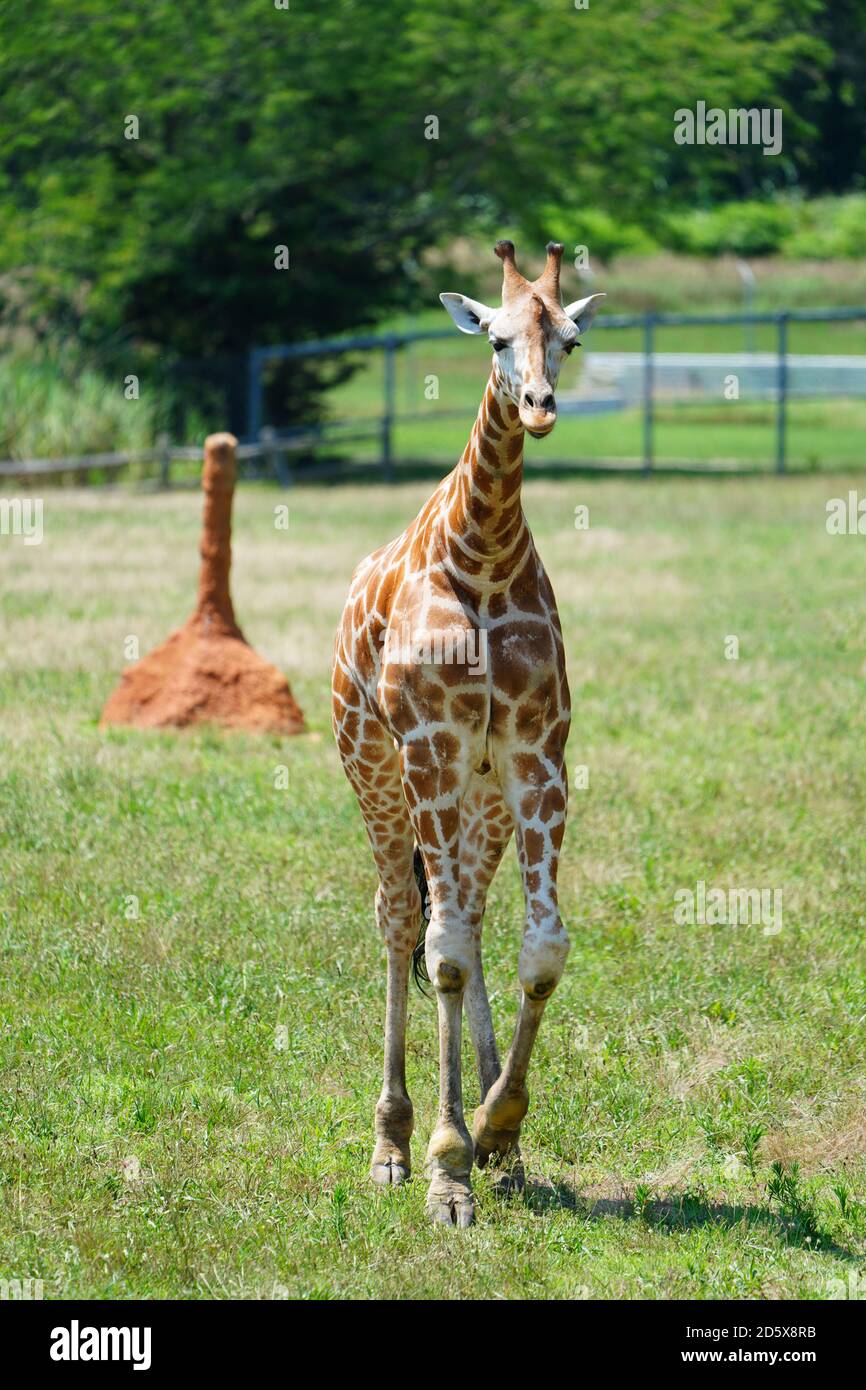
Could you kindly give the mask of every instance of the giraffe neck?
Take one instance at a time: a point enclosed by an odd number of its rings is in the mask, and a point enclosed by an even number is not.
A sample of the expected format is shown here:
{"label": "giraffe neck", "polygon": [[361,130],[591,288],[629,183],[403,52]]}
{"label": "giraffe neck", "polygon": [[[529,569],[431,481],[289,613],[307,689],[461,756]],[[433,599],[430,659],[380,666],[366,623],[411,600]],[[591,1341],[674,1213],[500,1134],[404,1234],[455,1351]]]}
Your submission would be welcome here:
{"label": "giraffe neck", "polygon": [[523,554],[528,533],[521,505],[524,430],[516,407],[505,393],[495,362],[468,443],[450,481],[444,501],[442,514],[447,548],[452,561],[463,571],[478,575],[489,568],[502,574],[509,556],[517,557]]}

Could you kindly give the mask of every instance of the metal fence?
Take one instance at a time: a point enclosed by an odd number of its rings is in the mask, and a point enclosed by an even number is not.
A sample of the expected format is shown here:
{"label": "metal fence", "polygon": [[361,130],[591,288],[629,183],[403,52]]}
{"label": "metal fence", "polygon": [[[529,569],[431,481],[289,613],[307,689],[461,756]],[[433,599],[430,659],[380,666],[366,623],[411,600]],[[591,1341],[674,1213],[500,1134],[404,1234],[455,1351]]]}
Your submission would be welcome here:
{"label": "metal fence", "polygon": [[[247,358],[245,424],[237,457],[248,472],[287,484],[297,475],[297,463],[302,460],[305,478],[352,471],[345,457],[348,448],[362,442],[373,448],[363,465],[377,468],[389,482],[397,476],[396,429],[412,422],[466,421],[467,433],[476,407],[413,409],[411,400],[398,407],[398,363],[415,345],[456,340],[453,328],[430,329],[253,348]],[[753,398],[771,402],[774,445],[766,466],[784,474],[789,463],[790,400],[866,396],[866,351],[832,359],[834,372],[808,369],[818,358],[791,355],[789,344],[791,327],[812,324],[866,323],[866,307],[758,313],[605,315],[595,321],[591,337],[637,329],[641,345],[639,354],[597,354],[597,360],[618,361],[625,384],[618,395],[559,394],[562,416],[631,408],[640,414],[640,457],[604,459],[606,472],[619,466],[648,473],[673,466],[658,457],[656,429],[660,400],[678,399],[674,384],[685,367],[690,389],[679,396],[692,398],[710,359],[706,354],[659,354],[659,332],[669,328],[746,328],[751,344],[756,327],[771,328],[775,341],[770,351],[712,355],[715,371],[735,360],[741,372],[755,376]],[[375,355],[381,355],[379,410],[332,417],[321,424],[276,429],[265,420],[265,375],[269,364],[347,355],[363,353],[365,369]],[[174,446],[165,435],[154,449],[128,453],[96,454],[60,459],[12,460],[0,463],[0,478],[56,474],[113,477],[122,469],[136,466],[159,484],[170,484],[176,463],[198,461],[201,450],[188,444]],[[482,367],[473,372],[473,398],[480,398]],[[695,471],[712,471],[712,462],[695,462]],[[586,459],[574,458],[574,467],[588,466]],[[225,422],[214,420],[213,429]]]}
{"label": "metal fence", "polygon": [[[735,365],[746,375],[754,374],[761,382],[754,396],[775,404],[774,447],[768,466],[785,473],[789,454],[789,406],[793,395],[800,399],[866,396],[866,353],[829,360],[823,373],[815,356],[791,358],[788,329],[797,324],[866,322],[866,307],[718,314],[647,313],[642,315],[605,315],[595,321],[591,335],[638,329],[641,336],[639,403],[642,419],[640,468],[650,474],[660,466],[656,448],[657,382],[659,373],[658,334],[665,328],[729,328],[743,325],[751,334],[757,326],[771,327],[775,336],[775,351],[727,355],[727,366]],[[417,413],[398,408],[396,397],[397,364],[400,354],[415,344],[454,338],[453,328],[338,339],[254,349],[249,358],[247,419],[253,438],[263,429],[263,370],[268,362],[349,353],[381,353],[383,358],[381,414],[364,424],[338,421],[322,426],[318,432],[274,433],[270,446],[286,456],[300,441],[327,446],[350,440],[353,427],[358,438],[364,428],[380,440],[378,464],[387,480],[395,476],[394,429],[400,424],[415,419],[471,418],[465,411],[443,410]],[[560,413],[595,414],[604,408],[604,401],[578,395],[566,402],[559,395]],[[700,354],[676,354],[680,358],[698,364]],[[720,353],[714,361],[718,370],[726,361]],[[792,370],[797,382],[792,392]]]}

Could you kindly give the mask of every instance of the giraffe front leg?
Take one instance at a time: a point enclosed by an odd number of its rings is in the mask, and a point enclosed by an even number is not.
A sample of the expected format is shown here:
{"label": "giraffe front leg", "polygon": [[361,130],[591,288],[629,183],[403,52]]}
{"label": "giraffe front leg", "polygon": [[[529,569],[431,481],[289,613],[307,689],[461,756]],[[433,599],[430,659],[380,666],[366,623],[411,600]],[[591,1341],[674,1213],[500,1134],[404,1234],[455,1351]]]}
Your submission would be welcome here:
{"label": "giraffe front leg", "polygon": [[413,1128],[413,1108],[406,1086],[405,1061],[406,1013],[409,971],[412,951],[414,922],[420,915],[420,911],[407,915],[403,930],[394,924],[394,913],[388,913],[381,887],[377,893],[376,910],[388,951],[383,1087],[376,1106],[375,1125],[376,1140],[371,1165],[372,1180],[382,1186],[403,1184],[411,1174],[410,1140]]}
{"label": "giraffe front leg", "polygon": [[475,1161],[483,1168],[492,1157],[505,1164],[519,1156],[518,1143],[521,1125],[530,1101],[526,1082],[532,1051],[546,1006],[562,974],[570,944],[559,913],[556,883],[559,853],[564,832],[567,789],[565,770],[561,762],[537,761],[545,775],[536,777],[532,786],[506,784],[506,796],[515,816],[518,856],[526,903],[526,920],[518,971],[522,992],[520,1009],[512,1042],[502,1072],[474,1114]]}
{"label": "giraffe front leg", "polygon": [[430,1182],[427,1198],[427,1211],[434,1221],[463,1228],[471,1225],[474,1218],[474,1206],[470,1178],[473,1156],[473,1145],[464,1119],[461,1068],[461,1024],[466,972],[450,959],[440,963],[433,976],[437,997],[439,1034],[440,1094],[437,1124],[429,1141],[427,1159]]}
{"label": "giraffe front leg", "polygon": [[417,842],[423,857],[430,895],[431,915],[426,934],[425,955],[428,976],[436,993],[439,1031],[439,1105],[437,1122],[428,1144],[427,1163],[430,1178],[426,1207],[432,1220],[460,1228],[470,1226],[475,1216],[470,1180],[474,1148],[464,1119],[461,1065],[461,1035],[464,994],[473,969],[477,947],[460,892],[460,811],[471,772],[471,751],[458,737],[421,736],[410,741],[402,750],[404,787]]}

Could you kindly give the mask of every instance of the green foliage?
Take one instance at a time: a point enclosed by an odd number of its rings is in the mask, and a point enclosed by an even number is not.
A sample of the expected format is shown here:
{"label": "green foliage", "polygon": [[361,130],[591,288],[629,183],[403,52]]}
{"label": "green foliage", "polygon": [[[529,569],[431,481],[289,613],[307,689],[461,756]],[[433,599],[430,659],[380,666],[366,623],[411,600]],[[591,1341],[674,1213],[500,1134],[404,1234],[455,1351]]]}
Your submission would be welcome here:
{"label": "green foliage", "polygon": [[843,197],[814,200],[797,207],[794,229],[785,239],[781,249],[783,255],[793,258],[826,260],[841,259],[863,259],[866,248],[866,194],[853,194]]}
{"label": "green foliage", "polygon": [[[597,237],[610,253],[638,249],[638,233],[617,231],[627,223],[652,229],[669,203],[789,183],[820,119],[820,92],[806,121],[791,94],[832,70],[833,45],[816,30],[825,8],[818,0],[720,0],[710,9],[674,4],[661,17],[638,0],[577,11],[563,0],[500,8],[479,25],[476,0],[431,7],[422,0],[391,0],[372,11],[351,1],[282,10],[258,0],[152,0],[146,15],[99,0],[8,0],[0,65],[0,299],[6,322],[74,338],[109,367],[167,372],[175,358],[200,359],[228,374],[249,345],[331,334],[360,327],[415,301],[425,251],[467,230],[516,225],[522,236],[542,245],[550,234],[549,208],[559,208],[556,230],[571,244]],[[785,110],[785,157],[771,162],[756,149],[684,149],[673,142],[673,109],[706,97],[721,105],[779,105]],[[315,406],[321,372],[284,372],[273,384],[274,401],[287,417]],[[288,246],[290,269],[275,270],[275,246]],[[206,398],[205,377],[188,381],[190,395]],[[128,116],[138,117],[139,139],[124,138]],[[439,120],[438,139],[424,138],[429,115]]]}
{"label": "green foliage", "polygon": [[730,253],[742,256],[761,256],[777,254],[792,260],[862,259],[866,242],[866,194],[851,194],[846,196],[816,199],[746,200],[724,203],[712,209],[684,209],[666,218],[665,229],[659,236],[663,244],[676,251],[699,256],[716,256]]}
{"label": "green foliage", "polygon": [[788,1166],[776,1160],[771,1166],[771,1175],[767,1183],[767,1195],[770,1202],[776,1204],[784,1216],[791,1221],[796,1231],[809,1236],[817,1232],[817,1218],[814,1198],[804,1187],[801,1179],[799,1163],[793,1162]]}
{"label": "green foliage", "polygon": [[[620,256],[642,256],[650,254],[659,249],[659,242],[645,227],[636,222],[627,221],[602,208],[594,208],[581,211],[579,227],[580,233],[579,245],[586,246],[593,261],[609,262]],[[551,209],[548,220],[551,236],[562,238],[569,252],[569,239],[574,240],[567,218],[560,212]]]}
{"label": "green foliage", "polygon": [[765,201],[744,200],[725,204],[711,210],[700,209],[688,212],[670,220],[667,242],[674,250],[701,256],[716,256],[729,253],[745,256],[760,256],[777,252],[796,225],[796,214],[791,204]]}
{"label": "green foliage", "polygon": [[747,1127],[743,1136],[743,1145],[747,1166],[751,1177],[754,1181],[756,1174],[758,1147],[764,1135],[763,1127],[759,1124],[752,1124]]}
{"label": "green foliage", "polygon": [[4,405],[0,417],[0,459],[75,456],[85,453],[143,449],[152,445],[158,428],[155,407],[147,397],[134,401],[125,399],[122,380],[112,381],[92,368],[84,367],[70,352],[56,351],[14,353],[0,359],[0,399]]}

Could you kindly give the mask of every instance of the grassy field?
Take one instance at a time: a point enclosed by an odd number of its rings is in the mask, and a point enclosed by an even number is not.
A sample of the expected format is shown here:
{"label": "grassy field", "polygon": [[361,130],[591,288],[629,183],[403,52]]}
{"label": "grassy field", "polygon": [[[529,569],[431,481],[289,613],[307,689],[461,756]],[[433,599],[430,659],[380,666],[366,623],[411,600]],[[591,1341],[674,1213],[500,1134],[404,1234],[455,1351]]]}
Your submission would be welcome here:
{"label": "grassy field", "polygon": [[[119,675],[129,634],[147,650],[185,618],[193,603],[201,500],[194,493],[46,492],[43,544],[0,535],[0,944],[0,1277],[42,1278],[47,1297],[828,1298],[850,1275],[862,1281],[866,1251],[866,984],[866,594],[862,538],[827,536],[824,504],[857,480],[808,476],[788,480],[532,480],[524,503],[561,602],[575,712],[569,765],[589,768],[589,788],[573,792],[562,874],[562,905],[574,946],[535,1053],[524,1150],[530,1182],[524,1196],[503,1204],[479,1174],[479,1224],[463,1235],[426,1225],[421,1165],[436,1103],[435,1008],[414,991],[410,1000],[409,1087],[416,1107],[415,1181],[384,1195],[366,1181],[380,1073],[385,963],[372,917],[374,876],[361,822],[330,738],[327,687],[331,640],[353,563],[408,522],[431,485],[294,490],[289,533],[274,529],[273,506],[287,495],[250,485],[237,496],[234,591],[239,618],[256,648],[287,671],[310,728],[296,740],[97,731],[100,708]],[[521,904],[512,850],[489,900],[485,953],[500,1041],[514,1021]],[[673,895],[700,882],[781,891],[783,928],[676,925]],[[466,1045],[467,1107],[477,1102],[477,1081]],[[574,530],[576,505],[589,506],[590,530]],[[739,660],[724,658],[729,636],[739,637]],[[289,791],[275,789],[280,766],[289,767]]]}

